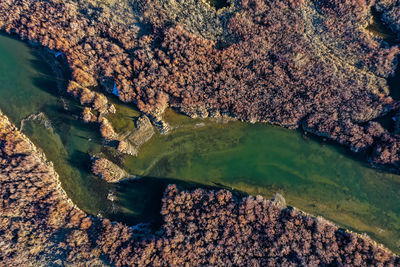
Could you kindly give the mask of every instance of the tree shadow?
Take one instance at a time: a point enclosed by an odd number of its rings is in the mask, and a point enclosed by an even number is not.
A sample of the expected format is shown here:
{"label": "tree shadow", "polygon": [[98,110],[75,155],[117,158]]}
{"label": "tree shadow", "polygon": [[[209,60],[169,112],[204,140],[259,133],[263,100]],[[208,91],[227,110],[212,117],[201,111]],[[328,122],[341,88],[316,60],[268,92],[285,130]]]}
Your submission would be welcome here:
{"label": "tree shadow", "polygon": [[388,78],[387,81],[389,87],[390,95],[393,99],[397,101],[400,100],[400,64],[397,65],[394,75]]}
{"label": "tree shadow", "polygon": [[[148,223],[152,230],[158,230],[164,222],[163,221],[161,213],[163,195],[168,185],[173,184],[177,185],[179,189],[191,191],[200,188],[211,190],[227,189],[227,187],[221,184],[215,184],[214,186],[202,184],[194,182],[189,182],[171,178],[163,178],[147,176],[139,178],[124,180],[117,184],[115,188],[117,199],[114,204],[118,206],[117,211],[112,212],[105,214],[107,218],[122,222],[128,225],[135,225],[141,223]],[[247,193],[236,190],[230,190],[235,197],[240,198],[248,195]]]}
{"label": "tree shadow", "polygon": [[389,25],[387,25],[383,22],[382,18],[383,14],[382,13],[377,11],[376,8],[372,7],[371,9],[371,13],[373,17],[373,22],[369,24],[366,28],[366,29],[374,35],[386,42],[389,46],[393,46],[397,44],[399,44],[400,41],[396,34],[390,29]]}
{"label": "tree shadow", "polygon": [[209,4],[217,10],[222,9],[220,8],[229,7],[230,5],[230,4],[228,0],[206,0]]}

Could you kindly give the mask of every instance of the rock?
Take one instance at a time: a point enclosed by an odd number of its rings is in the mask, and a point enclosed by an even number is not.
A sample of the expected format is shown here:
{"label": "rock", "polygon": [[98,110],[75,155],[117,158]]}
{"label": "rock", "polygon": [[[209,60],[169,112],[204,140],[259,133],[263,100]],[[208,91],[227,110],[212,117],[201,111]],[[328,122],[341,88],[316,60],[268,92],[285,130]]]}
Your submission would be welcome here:
{"label": "rock", "polygon": [[155,117],[154,119],[153,117],[153,122],[154,126],[158,129],[161,134],[167,134],[171,129],[171,128],[168,123],[161,118],[159,117]]}
{"label": "rock", "polygon": [[139,150],[140,146],[150,140],[154,134],[154,129],[149,118],[143,114],[136,122],[136,126],[135,130],[131,133],[125,136],[119,143],[117,149],[121,153],[127,154],[131,155],[136,156]]}
{"label": "rock", "polygon": [[116,109],[114,105],[113,104],[109,104],[108,108],[108,112],[111,113],[115,114],[116,113]]}
{"label": "rock", "polygon": [[129,174],[124,170],[115,164],[108,160],[104,158],[95,158],[92,160],[92,164],[91,169],[93,173],[94,174],[99,177],[110,183],[114,183],[118,182],[123,179],[129,177]]}
{"label": "rock", "polygon": [[[192,191],[179,191],[175,185],[169,185],[161,200],[161,213],[164,219],[159,236],[154,236],[148,227],[130,227],[104,218],[91,216],[74,206],[60,186],[58,177],[52,166],[33,144],[10,123],[6,117],[0,115],[0,223],[1,266],[51,266],[55,264],[73,266],[119,266],[150,265],[154,262],[161,266],[182,265],[223,265],[229,261],[232,265],[281,265],[282,261],[301,263],[306,266],[351,264],[356,255],[360,255],[357,265],[388,266],[399,266],[400,258],[368,237],[345,231],[328,221],[305,214],[295,209],[282,209],[261,197],[246,197],[239,200],[226,190],[214,191],[199,189]],[[93,171],[107,181],[114,182],[126,177],[127,173],[113,163],[105,159],[97,158],[93,164]],[[113,202],[118,202],[118,198],[111,191],[106,197]],[[240,240],[240,246],[232,246],[232,240]],[[221,228],[230,235],[218,235]],[[197,251],[203,251],[205,256],[199,259]],[[171,253],[171,247],[178,247],[177,253]],[[218,243],[218,249],[208,245],[211,243]],[[283,203],[280,196],[276,195],[279,203]],[[258,233],[250,238],[248,233]],[[159,192],[149,196],[160,196]],[[231,255],[244,255],[237,258]],[[287,248],[294,252],[289,254]]]}
{"label": "rock", "polygon": [[136,156],[138,154],[138,150],[136,146],[132,145],[129,141],[123,140],[121,141],[120,141],[117,148],[118,152],[125,154],[132,155],[132,156]]}
{"label": "rock", "polygon": [[[183,113],[189,116],[194,119],[199,118],[208,118],[210,114],[210,112],[203,106],[195,106],[193,107],[181,107],[180,110]],[[215,111],[214,113],[216,113]]]}
{"label": "rock", "polygon": [[[260,0],[244,1],[227,1],[228,6],[217,11],[204,1],[192,0],[181,1],[171,0],[140,1],[139,5],[130,5],[128,1],[98,1],[76,0],[64,1],[2,0],[0,4],[0,29],[8,33],[12,33],[23,39],[62,54],[52,65],[63,60],[71,72],[70,79],[75,83],[70,90],[80,101],[102,113],[112,112],[113,108],[105,103],[105,99],[89,89],[100,84],[104,90],[115,95],[122,101],[136,104],[141,112],[157,117],[170,105],[193,117],[211,116],[214,111],[245,121],[270,123],[290,128],[297,128],[308,121],[306,128],[318,135],[327,137],[356,151],[382,151],[376,148],[387,141],[367,134],[364,126],[367,122],[385,114],[393,99],[389,95],[387,78],[394,74],[400,46],[387,44],[372,34],[368,28],[374,15],[370,10],[378,10],[380,20],[393,31],[393,35],[400,35],[400,8],[395,1],[384,0],[372,1],[302,1],[264,1]],[[154,124],[164,135],[169,129],[168,125],[160,119],[152,119]],[[400,139],[393,133],[392,143],[400,146]],[[399,170],[400,162],[384,162]],[[385,152],[397,153],[395,149],[389,150]],[[389,158],[382,155],[381,160]]]}
{"label": "rock", "polygon": [[280,194],[279,193],[275,193],[272,199],[271,200],[272,203],[278,207],[278,208],[283,209],[287,207],[285,198]]}
{"label": "rock", "polygon": [[150,120],[146,115],[141,115],[136,122],[136,128],[134,132],[130,135],[128,139],[134,144],[138,147],[150,140],[154,134],[154,129],[152,124]]}

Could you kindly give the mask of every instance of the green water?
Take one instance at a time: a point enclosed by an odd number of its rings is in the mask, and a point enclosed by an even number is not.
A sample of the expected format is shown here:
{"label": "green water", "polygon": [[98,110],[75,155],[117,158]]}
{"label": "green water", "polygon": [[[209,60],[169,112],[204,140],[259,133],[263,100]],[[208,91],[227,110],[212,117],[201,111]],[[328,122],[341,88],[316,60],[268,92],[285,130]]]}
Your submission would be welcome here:
{"label": "green water", "polygon": [[[296,131],[260,124],[250,124],[237,122],[219,123],[208,120],[193,120],[169,110],[164,117],[174,128],[169,135],[156,134],[151,141],[143,145],[138,157],[126,157],[124,166],[128,172],[144,177],[133,181],[125,181],[117,185],[108,185],[88,173],[89,154],[102,152],[110,159],[122,165],[121,157],[117,157],[113,148],[103,147],[95,125],[81,123],[76,117],[83,108],[65,95],[64,103],[68,106],[68,110],[64,109],[51,73],[28,46],[23,43],[5,36],[0,36],[0,107],[18,126],[21,119],[33,113],[44,112],[52,123],[54,129],[47,129],[38,122],[25,123],[24,131],[46,154],[49,159],[54,162],[66,192],[79,207],[92,214],[100,213],[107,217],[132,224],[142,222],[159,222],[160,197],[167,183],[177,183],[183,187],[211,186],[224,187],[251,194],[260,194],[269,198],[275,192],[282,193],[288,203],[314,215],[321,215],[347,228],[360,232],[365,232],[398,253],[400,244],[400,176],[375,170],[350,155],[342,148],[325,143]],[[117,105],[118,114],[109,119],[119,131],[134,129],[133,121],[139,114],[132,106],[122,105],[112,98]],[[106,198],[111,191],[117,200],[112,202]]]}
{"label": "green water", "polygon": [[75,201],[77,205],[87,211],[96,214],[104,205],[104,195],[107,191],[107,184],[88,173],[87,166],[89,159],[88,152],[97,154],[101,149],[102,140],[95,127],[83,123],[76,119],[76,115],[83,109],[73,101],[65,101],[71,111],[65,111],[52,72],[42,60],[26,44],[0,34],[0,108],[19,128],[21,120],[32,114],[44,112],[52,124],[53,129],[47,129],[41,123],[34,121],[25,122],[23,132],[29,136],[33,142],[43,149],[49,159],[54,162],[58,173],[60,174],[62,183],[69,196]]}

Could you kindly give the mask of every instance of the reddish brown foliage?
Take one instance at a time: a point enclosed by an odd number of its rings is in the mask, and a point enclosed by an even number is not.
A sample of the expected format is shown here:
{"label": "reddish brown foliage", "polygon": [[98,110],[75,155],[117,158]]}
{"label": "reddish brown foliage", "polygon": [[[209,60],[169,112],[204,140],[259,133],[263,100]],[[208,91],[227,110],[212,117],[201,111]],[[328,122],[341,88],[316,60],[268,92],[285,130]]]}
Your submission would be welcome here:
{"label": "reddish brown foliage", "polygon": [[52,166],[46,163],[34,146],[11,125],[4,116],[0,116],[0,179],[0,263],[6,266],[25,265],[73,265],[158,266],[206,265],[225,266],[237,265],[266,266],[284,265],[289,266],[341,265],[362,266],[399,266],[400,259],[389,251],[368,238],[344,231],[321,218],[316,219],[295,209],[285,208],[281,200],[268,201],[259,196],[236,199],[228,190],[208,191],[201,189],[190,192],[179,192],[173,184],[167,188],[163,198],[162,214],[165,221],[160,235],[150,235],[148,231],[139,231],[118,223],[113,223],[106,219],[89,216],[70,204],[66,196],[57,185],[57,179]]}
{"label": "reddish brown foliage", "polygon": [[[111,92],[115,81],[119,91],[120,100],[137,103],[140,110],[154,117],[159,116],[167,106],[173,106],[192,116],[217,116],[222,113],[248,121],[261,121],[295,128],[301,125],[307,130],[319,135],[324,135],[350,147],[355,151],[374,148],[380,163],[398,168],[397,151],[375,146],[383,142],[394,148],[400,139],[392,134],[389,141],[380,134],[371,135],[367,122],[396,107],[387,93],[386,77],[393,73],[395,57],[400,53],[397,47],[388,47],[378,42],[363,30],[370,15],[369,10],[374,3],[366,0],[338,1],[277,1],[241,0],[226,25],[228,39],[224,48],[218,47],[214,41],[197,36],[183,26],[170,24],[162,0],[139,1],[136,11],[153,29],[147,25],[146,34],[139,34],[140,28],[114,19],[107,8],[97,9],[84,5],[80,9],[76,4],[46,1],[19,0],[15,1],[6,0],[0,3],[0,28],[63,53],[72,69],[72,78],[84,87],[102,85],[106,91]],[[384,1],[379,1],[376,8],[382,11],[386,20],[396,29],[396,8]],[[392,158],[378,154],[390,152]]]}

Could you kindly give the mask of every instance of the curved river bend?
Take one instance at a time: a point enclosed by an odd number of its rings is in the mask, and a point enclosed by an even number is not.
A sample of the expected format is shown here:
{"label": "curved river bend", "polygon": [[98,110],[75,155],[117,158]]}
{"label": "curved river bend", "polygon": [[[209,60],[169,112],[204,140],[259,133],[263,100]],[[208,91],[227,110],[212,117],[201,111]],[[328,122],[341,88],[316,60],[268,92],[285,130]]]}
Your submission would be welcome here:
{"label": "curved river bend", "polygon": [[[125,181],[117,185],[108,184],[87,172],[91,154],[102,152],[112,160],[114,153],[113,149],[105,147],[95,125],[85,124],[78,119],[82,107],[72,99],[59,93],[52,73],[28,45],[0,34],[0,108],[19,128],[22,120],[32,114],[45,114],[24,122],[23,130],[37,146],[44,150],[49,160],[53,161],[68,195],[80,208],[91,214],[98,214],[131,224],[151,222],[157,226],[161,194],[168,183],[176,183],[186,187],[211,186],[224,187],[253,195],[260,194],[270,198],[275,191],[281,193],[289,204],[315,215],[321,215],[347,228],[360,232],[365,232],[394,251],[399,253],[400,239],[400,176],[376,170],[346,154],[345,149],[324,143],[299,132],[266,125],[235,122],[217,123],[210,120],[193,120],[169,110],[164,118],[175,128],[169,135],[155,135],[151,141],[143,145],[138,157],[126,157],[124,168],[130,172],[144,177],[134,181]],[[130,130],[133,126],[133,120],[140,115],[134,108],[116,102],[118,115],[110,119],[119,130]],[[109,201],[111,193],[115,201]]]}

